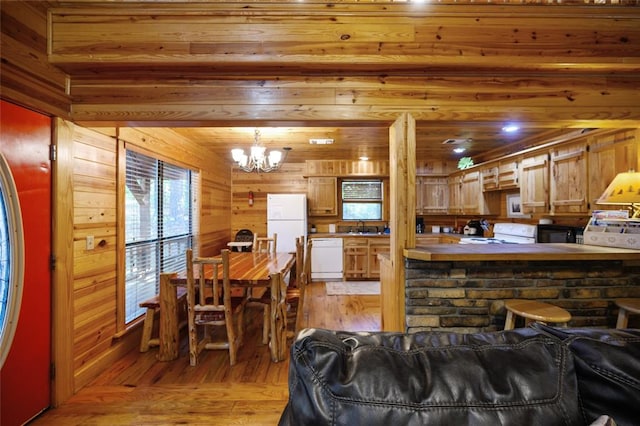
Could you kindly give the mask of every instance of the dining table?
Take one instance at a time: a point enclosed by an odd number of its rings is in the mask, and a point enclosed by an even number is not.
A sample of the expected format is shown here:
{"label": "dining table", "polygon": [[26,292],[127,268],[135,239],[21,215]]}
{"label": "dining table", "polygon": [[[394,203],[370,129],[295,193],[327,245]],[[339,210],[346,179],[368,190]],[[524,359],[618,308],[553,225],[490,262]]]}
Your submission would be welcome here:
{"label": "dining table", "polygon": [[[229,252],[229,280],[232,288],[239,288],[248,291],[254,288],[267,288],[272,289],[271,324],[276,326],[272,329],[269,343],[272,361],[277,362],[281,361],[285,358],[286,332],[286,314],[284,319],[281,314],[284,301],[279,295],[282,288],[286,289],[286,282],[285,278],[293,269],[296,260],[295,253],[284,252],[268,253],[244,252]],[[176,273],[160,273],[160,311],[159,350],[157,358],[161,361],[170,361],[178,358],[179,350],[179,336],[177,292],[177,286],[187,286],[186,272]]]}

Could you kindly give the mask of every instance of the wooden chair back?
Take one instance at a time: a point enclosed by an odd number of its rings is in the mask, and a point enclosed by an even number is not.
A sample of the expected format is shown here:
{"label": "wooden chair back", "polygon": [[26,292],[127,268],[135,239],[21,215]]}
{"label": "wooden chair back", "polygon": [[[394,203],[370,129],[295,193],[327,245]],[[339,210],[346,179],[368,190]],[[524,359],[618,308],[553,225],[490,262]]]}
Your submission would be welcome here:
{"label": "wooden chair back", "polygon": [[305,238],[302,236],[295,239],[296,254],[295,273],[295,280],[293,283],[293,287],[299,287],[299,283],[301,282],[303,272],[304,252],[304,244]]}
{"label": "wooden chair back", "polygon": [[[300,279],[298,283],[299,297],[296,314],[295,327],[296,334],[301,328],[306,292],[306,286],[310,283],[312,239],[308,239],[306,245],[304,252],[304,258],[300,266]],[[299,268],[297,264],[295,268]]]}
{"label": "wooden chair back", "polygon": [[286,352],[286,345],[287,309],[286,298],[287,290],[287,286],[281,274],[277,272],[271,276],[271,286],[270,290],[271,300],[269,322],[270,320],[271,348],[272,359],[284,359]]}
{"label": "wooden chair back", "polygon": [[[188,249],[186,253],[187,279],[187,300],[190,362],[192,366],[196,365],[198,356],[203,349],[229,349],[230,364],[235,365],[237,350],[242,340],[242,329],[244,305],[244,298],[233,298],[229,277],[229,249],[222,250],[220,258],[194,258],[192,250]],[[212,342],[209,326],[225,326],[227,340]],[[205,326],[205,331],[203,337],[199,337],[198,326]]]}
{"label": "wooden chair back", "polygon": [[277,239],[277,233],[275,233],[270,237],[259,237],[258,233],[254,233],[253,246],[252,252],[263,253],[276,253]]}

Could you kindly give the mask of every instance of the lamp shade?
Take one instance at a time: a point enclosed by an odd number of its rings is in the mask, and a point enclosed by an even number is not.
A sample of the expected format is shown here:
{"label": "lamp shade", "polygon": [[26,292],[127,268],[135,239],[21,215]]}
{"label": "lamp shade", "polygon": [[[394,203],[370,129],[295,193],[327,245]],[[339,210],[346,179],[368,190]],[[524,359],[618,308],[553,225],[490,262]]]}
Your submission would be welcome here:
{"label": "lamp shade", "polygon": [[640,203],[640,172],[628,172],[616,174],[617,175],[597,201],[596,204],[621,205],[631,205]]}

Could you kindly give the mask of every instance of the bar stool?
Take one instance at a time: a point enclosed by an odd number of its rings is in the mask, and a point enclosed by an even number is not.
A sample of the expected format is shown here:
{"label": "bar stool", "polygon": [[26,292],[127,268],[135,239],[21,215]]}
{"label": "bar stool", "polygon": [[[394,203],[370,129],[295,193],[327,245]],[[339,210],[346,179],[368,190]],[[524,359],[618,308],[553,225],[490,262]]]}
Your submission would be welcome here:
{"label": "bar stool", "polygon": [[627,328],[628,324],[628,318],[630,313],[636,314],[640,314],[640,299],[618,299],[614,301],[619,308],[619,311],[616,326],[617,329],[622,329]]}
{"label": "bar stool", "polygon": [[533,300],[514,299],[505,301],[505,306],[507,313],[504,330],[509,330],[513,329],[515,325],[515,316],[518,315],[525,318],[525,326],[534,321],[545,323],[560,323],[564,325],[571,319],[571,314],[566,310],[551,304],[546,303]]}

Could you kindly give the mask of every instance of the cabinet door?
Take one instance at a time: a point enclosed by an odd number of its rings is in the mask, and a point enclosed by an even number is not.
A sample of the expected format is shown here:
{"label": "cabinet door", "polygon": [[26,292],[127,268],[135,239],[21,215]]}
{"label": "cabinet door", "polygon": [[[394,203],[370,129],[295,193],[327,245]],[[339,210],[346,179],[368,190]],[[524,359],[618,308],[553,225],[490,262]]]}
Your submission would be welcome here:
{"label": "cabinet door", "polygon": [[368,276],[370,278],[380,278],[380,262],[378,258],[378,254],[383,253],[390,253],[390,245],[386,238],[382,239],[377,238],[375,239],[369,239],[369,253]]}
{"label": "cabinet door", "polygon": [[448,213],[453,214],[457,214],[462,213],[461,181],[461,175],[456,175],[449,177],[448,181],[449,193],[449,198]]}
{"label": "cabinet door", "polygon": [[550,205],[551,213],[555,214],[560,213],[588,213],[590,205],[587,201],[587,146],[586,141],[555,147],[550,150],[550,171],[551,175],[550,184]]}
{"label": "cabinet door", "polygon": [[337,177],[308,177],[308,193],[309,215],[312,216],[337,216]]}
{"label": "cabinet door", "polygon": [[482,195],[480,177],[480,171],[475,171],[473,172],[464,173],[462,180],[461,192],[462,204],[462,209],[464,214],[480,214],[484,213],[481,205]]}
{"label": "cabinet door", "polygon": [[344,239],[344,275],[345,279],[358,279],[367,278],[368,274],[368,244],[366,238],[353,238],[351,239]]}
{"label": "cabinet door", "polygon": [[634,170],[640,170],[640,129],[626,129],[611,134],[595,136],[589,143],[588,164],[589,162],[588,179],[589,194],[588,199],[592,209],[617,208],[621,206],[602,206],[595,203],[618,173]]}
{"label": "cabinet door", "polygon": [[503,160],[499,162],[498,169],[498,185],[500,190],[506,189],[510,189],[519,188],[519,164],[518,160],[514,159],[515,160]]}
{"label": "cabinet door", "polygon": [[416,179],[416,213],[420,214],[439,213],[446,213],[449,201],[449,189],[446,177],[433,177],[423,176]]}
{"label": "cabinet door", "polygon": [[548,153],[543,153],[523,158],[521,166],[521,172],[520,189],[522,209],[523,213],[549,213],[549,207],[548,203],[549,195],[549,168]]}
{"label": "cabinet door", "polygon": [[499,181],[498,179],[499,173],[497,164],[494,164],[482,169],[481,173],[482,177],[482,189],[486,192],[500,189],[499,186]]}

